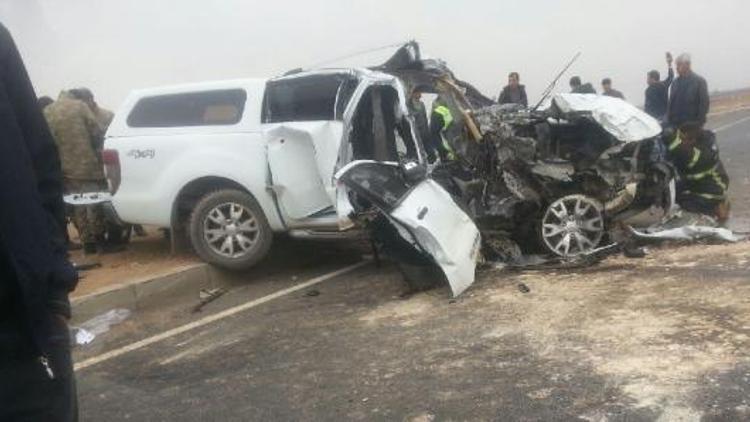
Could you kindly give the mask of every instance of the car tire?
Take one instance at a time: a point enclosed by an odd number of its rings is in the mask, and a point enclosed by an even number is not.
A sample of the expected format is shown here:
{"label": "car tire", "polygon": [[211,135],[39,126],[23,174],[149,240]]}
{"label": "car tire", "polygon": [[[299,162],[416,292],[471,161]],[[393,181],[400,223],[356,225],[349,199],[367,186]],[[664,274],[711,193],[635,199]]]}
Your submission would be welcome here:
{"label": "car tire", "polygon": [[575,194],[562,197],[554,201],[547,207],[539,224],[539,232],[542,245],[547,252],[560,257],[567,258],[586,254],[597,248],[601,242],[606,231],[603,205],[595,199],[581,194]]}
{"label": "car tire", "polygon": [[264,213],[255,199],[248,193],[233,189],[226,189],[212,192],[203,196],[193,208],[188,225],[189,237],[194,250],[204,261],[222,268],[233,270],[244,270],[253,266],[266,256],[272,244],[273,234]]}

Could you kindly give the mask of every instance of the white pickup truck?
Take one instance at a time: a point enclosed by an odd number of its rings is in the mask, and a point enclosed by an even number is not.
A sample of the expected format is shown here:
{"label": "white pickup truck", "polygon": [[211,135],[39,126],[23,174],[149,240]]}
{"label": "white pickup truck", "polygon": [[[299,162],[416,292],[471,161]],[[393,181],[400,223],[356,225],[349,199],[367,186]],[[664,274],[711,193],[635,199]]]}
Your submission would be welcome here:
{"label": "white pickup truck", "polygon": [[[405,161],[423,167],[425,155],[412,111],[407,105],[411,87],[389,72],[369,69],[334,69],[294,73],[270,80],[254,79],[214,82],[133,91],[117,113],[106,135],[103,157],[114,209],[123,222],[187,230],[193,248],[205,261],[230,269],[246,269],[261,260],[270,248],[274,233],[285,232],[295,236],[333,236],[352,228],[350,196],[343,184],[337,184],[337,173],[358,167],[356,162],[397,166]],[[426,214],[424,206],[393,211],[405,232],[418,233],[408,240],[447,264],[444,269],[448,278],[463,278],[462,285],[472,281],[480,234],[472,221],[443,191],[432,198],[435,211]],[[443,189],[427,179],[430,188],[412,190],[425,206],[431,193]]]}

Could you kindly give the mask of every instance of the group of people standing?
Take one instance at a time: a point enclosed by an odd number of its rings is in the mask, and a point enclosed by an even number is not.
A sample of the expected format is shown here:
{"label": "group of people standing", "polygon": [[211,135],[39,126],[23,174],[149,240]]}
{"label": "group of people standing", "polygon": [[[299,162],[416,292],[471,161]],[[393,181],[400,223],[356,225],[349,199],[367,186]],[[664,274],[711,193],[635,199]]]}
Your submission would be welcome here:
{"label": "group of people standing", "polygon": [[[671,53],[666,53],[666,60],[668,69],[667,78],[663,81],[658,70],[652,70],[647,73],[647,87],[645,91],[644,111],[659,121],[664,128],[663,137],[668,157],[678,172],[677,201],[683,210],[713,217],[722,222],[728,218],[729,204],[727,194],[729,179],[720,159],[715,135],[712,131],[704,129],[710,105],[710,101],[706,79],[692,71],[691,56],[685,53],[675,59],[676,77]],[[528,108],[528,102],[525,86],[520,84],[520,75],[516,72],[511,72],[508,77],[508,83],[498,96],[498,104],[519,104]],[[591,83],[583,83],[579,76],[573,76],[569,82],[572,94],[597,94]],[[611,78],[603,78],[602,83],[602,95],[625,99],[621,92],[613,88]]]}

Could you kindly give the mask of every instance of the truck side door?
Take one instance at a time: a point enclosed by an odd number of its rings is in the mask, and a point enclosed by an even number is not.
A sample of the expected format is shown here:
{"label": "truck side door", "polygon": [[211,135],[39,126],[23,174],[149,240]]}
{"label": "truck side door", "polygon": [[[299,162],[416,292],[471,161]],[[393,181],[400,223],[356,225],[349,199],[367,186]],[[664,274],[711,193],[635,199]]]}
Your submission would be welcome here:
{"label": "truck side door", "polygon": [[296,220],[333,210],[336,194],[333,182],[333,176],[343,135],[342,113],[357,84],[357,78],[345,73],[308,74],[275,79],[268,82],[263,107],[262,128],[268,147],[268,160],[271,176],[271,184],[285,218]]}

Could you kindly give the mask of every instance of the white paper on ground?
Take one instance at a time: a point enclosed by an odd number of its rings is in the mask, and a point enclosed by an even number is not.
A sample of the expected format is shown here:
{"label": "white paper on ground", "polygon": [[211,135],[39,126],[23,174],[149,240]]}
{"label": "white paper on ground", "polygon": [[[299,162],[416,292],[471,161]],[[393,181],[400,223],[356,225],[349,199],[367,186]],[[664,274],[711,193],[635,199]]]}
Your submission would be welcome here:
{"label": "white paper on ground", "polygon": [[745,239],[743,237],[737,236],[730,230],[724,228],[720,228],[705,226],[690,225],[681,227],[651,232],[643,232],[630,228],[633,234],[637,237],[647,239],[678,240],[682,240],[687,241],[705,239],[712,239],[730,242],[737,242]]}

